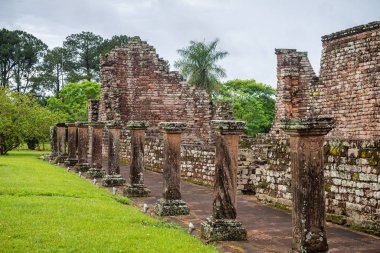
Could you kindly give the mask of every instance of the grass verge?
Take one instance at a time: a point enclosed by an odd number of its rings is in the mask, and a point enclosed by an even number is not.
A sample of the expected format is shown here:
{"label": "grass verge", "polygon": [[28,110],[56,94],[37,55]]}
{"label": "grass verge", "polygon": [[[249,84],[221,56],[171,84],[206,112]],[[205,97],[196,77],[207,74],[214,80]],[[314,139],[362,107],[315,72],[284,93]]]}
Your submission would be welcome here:
{"label": "grass verge", "polygon": [[203,244],[176,225],[156,220],[142,213],[134,207],[118,201],[111,193],[96,186],[72,173],[68,173],[63,169],[37,159],[41,152],[21,151],[13,151],[9,155],[0,157],[0,252],[217,252],[213,246]]}

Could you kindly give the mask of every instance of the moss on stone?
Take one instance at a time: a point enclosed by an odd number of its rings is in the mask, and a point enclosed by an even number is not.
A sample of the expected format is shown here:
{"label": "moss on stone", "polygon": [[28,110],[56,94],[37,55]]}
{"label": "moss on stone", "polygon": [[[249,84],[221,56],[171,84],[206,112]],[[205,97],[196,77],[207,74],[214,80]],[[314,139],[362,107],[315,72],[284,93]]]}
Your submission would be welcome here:
{"label": "moss on stone", "polygon": [[341,152],[340,153],[340,149],[339,147],[331,146],[329,150],[329,154],[333,156],[340,156]]}
{"label": "moss on stone", "polygon": [[358,181],[359,177],[359,173],[358,172],[354,172],[353,174],[352,172],[351,179],[354,181]]}

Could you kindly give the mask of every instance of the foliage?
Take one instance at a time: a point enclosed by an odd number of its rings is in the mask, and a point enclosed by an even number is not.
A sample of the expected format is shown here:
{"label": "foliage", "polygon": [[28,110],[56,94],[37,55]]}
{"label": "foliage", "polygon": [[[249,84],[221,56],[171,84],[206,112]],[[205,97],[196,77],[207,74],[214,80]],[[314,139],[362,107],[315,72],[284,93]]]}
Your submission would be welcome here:
{"label": "foliage", "polygon": [[99,66],[100,52],[103,41],[102,37],[91,32],[83,32],[78,34],[73,34],[67,37],[63,44],[65,51],[65,66],[67,73],[67,80],[70,82],[76,82],[84,80],[93,81],[99,81],[99,76],[98,74],[99,70]]}
{"label": "foliage", "polygon": [[57,98],[60,90],[63,84],[63,78],[65,74],[63,67],[63,63],[64,59],[65,51],[62,47],[56,47],[51,50],[48,50],[46,54],[43,59],[43,63],[38,68],[40,74],[35,78],[35,82],[39,84],[40,89],[49,90],[47,91],[52,91]]}
{"label": "foliage", "polygon": [[50,97],[47,101],[47,106],[50,110],[54,112],[58,112],[64,115],[67,120],[72,121],[87,121],[87,113],[88,99],[98,99],[100,95],[100,85],[95,82],[84,81],[80,83],[70,83],[64,86],[59,93],[58,98],[54,97]]}
{"label": "foliage", "polygon": [[36,159],[41,152],[12,151],[7,157],[0,157],[0,214],[1,218],[0,227],[0,252],[30,252],[195,252],[217,252],[212,246],[203,244],[195,238],[187,234],[185,230],[176,225],[170,225],[144,214],[134,206],[122,204],[115,201],[111,192],[100,188],[74,174],[43,161]]}
{"label": "foliage", "polygon": [[19,146],[23,141],[34,140],[38,142],[46,142],[49,138],[50,126],[56,123],[61,117],[61,115],[54,113],[39,105],[35,98],[30,95],[26,95],[16,92],[11,91],[5,88],[0,88],[0,113],[1,117],[0,124],[0,154],[5,154],[9,151]]}
{"label": "foliage", "polygon": [[127,44],[130,38],[129,36],[123,35],[115,35],[110,39],[105,39],[101,47],[101,53],[104,54],[108,53],[108,52],[117,47],[123,46],[123,45]]}
{"label": "foliage", "polygon": [[221,90],[221,94],[218,99],[231,102],[233,110],[233,115],[236,120],[243,120],[247,122],[248,133],[252,136],[262,132],[269,132],[275,113],[275,98],[274,100],[275,91],[272,87],[261,83],[258,83],[254,80],[232,80],[223,84]]}
{"label": "foliage", "polygon": [[217,65],[216,63],[228,55],[228,52],[224,51],[218,51],[217,47],[219,40],[217,39],[208,43],[204,42],[190,41],[190,46],[182,49],[176,50],[182,58],[175,62],[174,66],[179,69],[181,74],[185,77],[188,78],[188,82],[193,85],[200,87],[210,92],[218,90],[220,83],[219,78],[222,78],[226,76],[224,69]]}
{"label": "foliage", "polygon": [[47,47],[42,41],[31,34],[19,30],[11,31],[3,28],[0,32],[0,68],[1,76],[0,81],[2,87],[13,88],[19,92],[24,92],[22,93],[30,92],[34,94],[38,93],[38,85],[34,82],[34,78],[38,75],[38,67],[41,63],[44,55],[46,53]]}

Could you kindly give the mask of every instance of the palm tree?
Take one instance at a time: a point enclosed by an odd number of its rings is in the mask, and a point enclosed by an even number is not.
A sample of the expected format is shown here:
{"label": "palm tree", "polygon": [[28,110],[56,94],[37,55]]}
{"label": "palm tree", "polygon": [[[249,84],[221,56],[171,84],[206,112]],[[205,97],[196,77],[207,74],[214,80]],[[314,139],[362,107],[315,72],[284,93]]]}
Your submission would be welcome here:
{"label": "palm tree", "polygon": [[217,61],[222,59],[229,54],[225,51],[217,51],[216,47],[219,41],[217,38],[209,43],[204,42],[190,41],[190,46],[182,49],[176,50],[182,58],[174,63],[174,66],[179,69],[180,73],[187,79],[190,84],[200,87],[206,90],[210,93],[218,90],[220,83],[219,78],[226,77],[225,70],[216,64]]}

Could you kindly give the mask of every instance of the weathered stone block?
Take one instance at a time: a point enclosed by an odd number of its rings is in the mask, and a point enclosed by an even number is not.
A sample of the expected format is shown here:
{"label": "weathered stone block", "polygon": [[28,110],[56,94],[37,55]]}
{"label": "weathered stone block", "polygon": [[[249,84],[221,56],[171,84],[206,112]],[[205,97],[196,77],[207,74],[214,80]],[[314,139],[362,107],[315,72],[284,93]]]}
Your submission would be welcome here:
{"label": "weathered stone block", "polygon": [[247,233],[245,229],[240,222],[234,219],[230,220],[226,219],[215,219],[210,217],[201,223],[201,237],[211,241],[232,241],[230,240],[236,241],[247,240]]}
{"label": "weathered stone block", "polygon": [[124,190],[124,194],[130,197],[144,197],[149,196],[149,195],[151,191],[143,184],[131,184],[133,185],[128,184],[126,188]]}
{"label": "weathered stone block", "polygon": [[159,199],[156,204],[154,209],[156,214],[160,216],[173,216],[184,215],[188,215],[190,210],[185,201],[184,201],[180,199],[175,200],[171,200]]}

